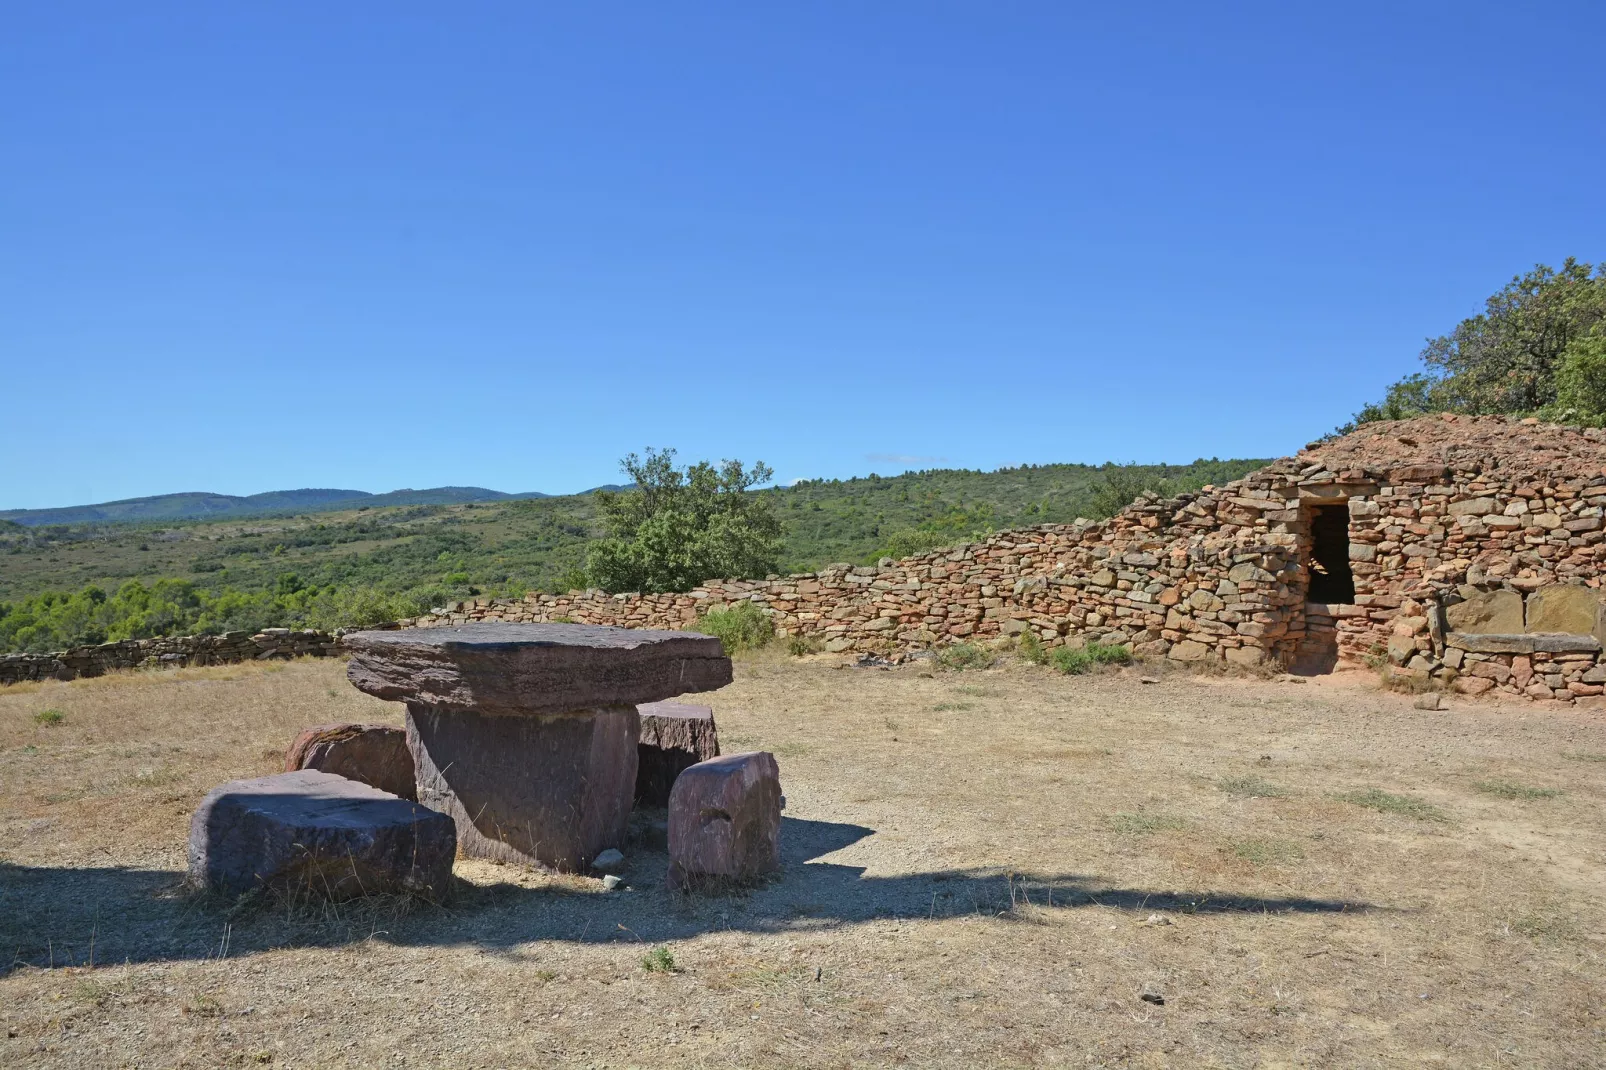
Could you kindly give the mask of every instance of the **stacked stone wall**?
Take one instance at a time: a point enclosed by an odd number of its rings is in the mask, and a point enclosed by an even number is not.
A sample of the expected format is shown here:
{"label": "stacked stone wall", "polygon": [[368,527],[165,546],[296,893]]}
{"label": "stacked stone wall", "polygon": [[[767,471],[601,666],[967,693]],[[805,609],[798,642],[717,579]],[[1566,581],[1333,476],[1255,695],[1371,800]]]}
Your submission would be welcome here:
{"label": "stacked stone wall", "polygon": [[442,613],[400,623],[404,626],[438,626],[480,620],[546,622],[563,620],[630,627],[688,628],[710,609],[748,600],[771,617],[779,635],[815,636],[827,650],[887,654],[1034,631],[1046,645],[1082,645],[1089,641],[1129,644],[1139,652],[1183,661],[1226,660],[1248,665],[1282,661],[1296,649],[1306,573],[1298,558],[1300,511],[1282,489],[1294,471],[1274,466],[1219,491],[1210,489],[1170,499],[1144,498],[1106,522],[1043,526],[1000,533],[968,545],[874,566],[832,566],[817,572],[751,581],[714,581],[683,594],[608,594],[598,591],[531,595],[520,601],[487,599],[453,604]]}
{"label": "stacked stone wall", "polygon": [[220,664],[302,656],[330,656],[340,653],[336,635],[312,630],[268,629],[261,633],[233,632],[225,634],[128,640],[47,654],[0,654],[0,686],[30,681],[61,680],[97,676],[114,670]]}

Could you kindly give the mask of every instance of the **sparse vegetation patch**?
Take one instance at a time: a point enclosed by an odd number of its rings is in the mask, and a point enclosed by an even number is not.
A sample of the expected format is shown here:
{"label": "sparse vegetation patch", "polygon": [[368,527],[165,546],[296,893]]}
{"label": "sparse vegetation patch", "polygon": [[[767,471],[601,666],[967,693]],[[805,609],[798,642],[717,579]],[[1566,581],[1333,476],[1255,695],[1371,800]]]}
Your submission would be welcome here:
{"label": "sparse vegetation patch", "polygon": [[1129,664],[1132,660],[1131,650],[1126,646],[1093,642],[1079,648],[1062,646],[1054,649],[1051,658],[1052,664],[1059,672],[1069,675],[1078,675],[1088,673],[1101,666]]}
{"label": "sparse vegetation patch", "polygon": [[1555,798],[1563,794],[1559,789],[1526,785],[1503,779],[1496,779],[1476,782],[1473,786],[1478,792],[1509,800],[1534,800]]}
{"label": "sparse vegetation patch", "polygon": [[1423,820],[1441,822],[1448,820],[1448,814],[1423,800],[1411,796],[1388,793],[1377,788],[1368,788],[1339,794],[1337,798],[1355,805],[1381,812]]}

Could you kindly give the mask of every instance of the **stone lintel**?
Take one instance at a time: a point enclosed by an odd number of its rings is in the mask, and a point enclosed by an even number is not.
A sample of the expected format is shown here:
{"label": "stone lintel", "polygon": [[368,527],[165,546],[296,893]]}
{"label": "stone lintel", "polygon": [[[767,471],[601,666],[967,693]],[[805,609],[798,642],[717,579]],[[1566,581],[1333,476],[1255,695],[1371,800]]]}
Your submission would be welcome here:
{"label": "stone lintel", "polygon": [[1445,640],[1449,647],[1476,653],[1529,654],[1538,652],[1547,653],[1599,653],[1603,647],[1599,639],[1589,635],[1557,634],[1486,634],[1450,633]]}

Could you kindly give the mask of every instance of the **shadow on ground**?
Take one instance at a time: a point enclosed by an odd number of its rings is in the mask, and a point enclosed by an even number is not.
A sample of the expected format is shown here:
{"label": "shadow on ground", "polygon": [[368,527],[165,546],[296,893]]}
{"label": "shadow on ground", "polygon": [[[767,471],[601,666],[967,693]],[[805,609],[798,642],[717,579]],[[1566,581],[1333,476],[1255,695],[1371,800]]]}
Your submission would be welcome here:
{"label": "shadow on ground", "polygon": [[290,946],[337,946],[371,938],[403,946],[472,946],[511,953],[532,940],[661,942],[721,930],[769,932],[831,928],[883,919],[942,919],[962,915],[1023,919],[1022,907],[1059,910],[1095,905],[1147,912],[1293,914],[1357,912],[1379,909],[1370,904],[1330,899],[1111,887],[1088,875],[994,870],[948,870],[892,876],[865,876],[864,868],[819,860],[874,833],[864,826],[786,818],[782,824],[783,873],[762,887],[729,896],[689,897],[670,893],[662,886],[667,857],[650,833],[632,845],[628,890],[607,893],[541,883],[460,884],[459,893],[444,907],[383,897],[337,905],[265,903],[243,910],[184,894],[179,871],[112,868],[35,868],[0,862],[0,974],[15,968],[214,958]]}

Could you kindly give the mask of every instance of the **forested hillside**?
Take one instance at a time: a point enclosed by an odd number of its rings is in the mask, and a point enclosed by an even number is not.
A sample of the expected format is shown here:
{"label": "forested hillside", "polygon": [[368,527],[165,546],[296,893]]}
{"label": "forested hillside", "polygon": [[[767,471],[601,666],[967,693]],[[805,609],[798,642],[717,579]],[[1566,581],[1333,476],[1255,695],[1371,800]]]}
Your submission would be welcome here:
{"label": "forested hillside", "polygon": [[[585,546],[600,533],[594,498],[590,494],[539,499],[352,510],[257,520],[217,520],[145,525],[114,524],[26,527],[0,522],[0,650],[54,650],[72,644],[148,635],[300,624],[329,627],[407,616],[444,602],[479,595],[505,596],[584,585]],[[985,531],[1106,514],[1146,488],[1176,491],[1237,478],[1265,461],[1211,459],[1178,466],[1043,465],[993,471],[935,470],[898,476],[809,481],[765,491],[783,525],[783,570],[805,571],[833,561],[863,562],[962,541]]]}

